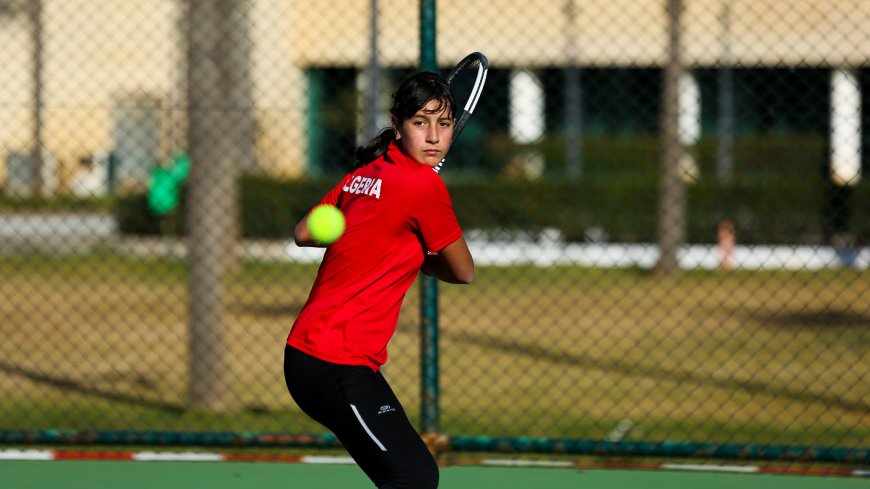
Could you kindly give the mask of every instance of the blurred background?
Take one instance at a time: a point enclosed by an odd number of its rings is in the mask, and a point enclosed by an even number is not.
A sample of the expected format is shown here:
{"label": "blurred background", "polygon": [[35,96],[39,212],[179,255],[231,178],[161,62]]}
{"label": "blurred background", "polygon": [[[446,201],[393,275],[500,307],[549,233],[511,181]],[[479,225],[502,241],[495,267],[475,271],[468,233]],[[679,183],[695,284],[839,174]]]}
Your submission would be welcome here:
{"label": "blurred background", "polygon": [[335,448],[336,441],[298,411],[285,389],[281,371],[284,340],[316,273],[320,252],[292,246],[292,225],[352,167],[354,150],[388,124],[389,98],[398,81],[429,56],[442,73],[471,51],[485,52],[491,64],[484,95],[442,172],[479,268],[470,287],[421,285],[410,290],[385,372],[422,432],[439,433],[438,451],[725,458],[867,464],[870,445],[870,187],[867,183],[870,106],[870,1],[676,0],[341,0],[0,0],[0,334],[0,443],[299,448]]}

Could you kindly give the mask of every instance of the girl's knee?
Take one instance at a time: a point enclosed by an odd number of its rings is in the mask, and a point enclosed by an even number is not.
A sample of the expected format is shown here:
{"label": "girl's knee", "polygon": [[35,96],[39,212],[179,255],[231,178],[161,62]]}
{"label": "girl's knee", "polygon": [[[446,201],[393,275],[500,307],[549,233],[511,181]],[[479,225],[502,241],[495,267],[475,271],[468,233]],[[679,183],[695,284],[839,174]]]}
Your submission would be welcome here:
{"label": "girl's knee", "polygon": [[417,483],[414,487],[429,489],[434,489],[438,488],[440,475],[438,467],[434,459],[427,464],[425,468],[421,468]]}

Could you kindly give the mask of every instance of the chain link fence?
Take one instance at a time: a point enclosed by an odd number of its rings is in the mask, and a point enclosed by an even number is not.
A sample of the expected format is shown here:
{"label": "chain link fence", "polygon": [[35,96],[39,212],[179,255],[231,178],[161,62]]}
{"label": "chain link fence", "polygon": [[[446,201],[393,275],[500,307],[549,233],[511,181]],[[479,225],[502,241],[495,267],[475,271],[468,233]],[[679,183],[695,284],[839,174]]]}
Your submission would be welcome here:
{"label": "chain link fence", "polygon": [[[862,176],[870,167],[870,46],[868,1],[667,0],[440,0],[433,25],[423,24],[420,4],[395,0],[320,2],[312,0],[0,0],[0,333],[0,442],[335,447],[334,441],[297,409],[284,388],[281,365],[285,338],[315,276],[319,253],[290,245],[293,223],[352,165],[354,148],[386,125],[390,93],[401,76],[419,67],[421,30],[435,28],[438,65],[445,71],[470,51],[484,51],[491,63],[488,87],[443,172],[478,268],[474,285],[438,288],[438,384],[421,382],[421,291],[415,286],[407,298],[385,371],[413,419],[428,418],[439,450],[790,459],[867,464],[870,459],[870,188]],[[420,402],[426,388],[438,393],[435,407]]]}

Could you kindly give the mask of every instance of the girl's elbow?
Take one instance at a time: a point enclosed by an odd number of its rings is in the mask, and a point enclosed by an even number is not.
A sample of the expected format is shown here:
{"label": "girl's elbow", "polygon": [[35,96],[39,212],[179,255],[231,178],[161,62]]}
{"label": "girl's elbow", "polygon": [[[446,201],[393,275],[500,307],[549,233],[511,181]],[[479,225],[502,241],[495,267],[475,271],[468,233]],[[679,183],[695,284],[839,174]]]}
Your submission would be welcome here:
{"label": "girl's elbow", "polygon": [[304,219],[298,223],[294,229],[294,241],[297,246],[302,247],[309,247],[313,245],[313,241],[309,231],[308,231],[306,223],[307,219]]}
{"label": "girl's elbow", "polygon": [[296,246],[301,247],[308,246],[308,242],[307,237],[298,232],[298,229],[297,232],[294,232],[294,242]]}
{"label": "girl's elbow", "polygon": [[464,285],[471,284],[474,278],[474,271],[473,267],[456,274],[457,283]]}

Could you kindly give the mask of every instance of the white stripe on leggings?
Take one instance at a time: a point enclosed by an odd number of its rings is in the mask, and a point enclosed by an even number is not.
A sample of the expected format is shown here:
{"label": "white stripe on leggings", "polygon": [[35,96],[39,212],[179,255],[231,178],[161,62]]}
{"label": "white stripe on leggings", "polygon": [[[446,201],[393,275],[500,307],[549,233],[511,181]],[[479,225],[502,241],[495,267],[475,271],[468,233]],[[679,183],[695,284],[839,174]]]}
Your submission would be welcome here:
{"label": "white stripe on leggings", "polygon": [[378,446],[382,451],[388,451],[385,447],[375,436],[371,431],[361,416],[356,406],[352,404],[349,404],[359,422],[369,436]]}

